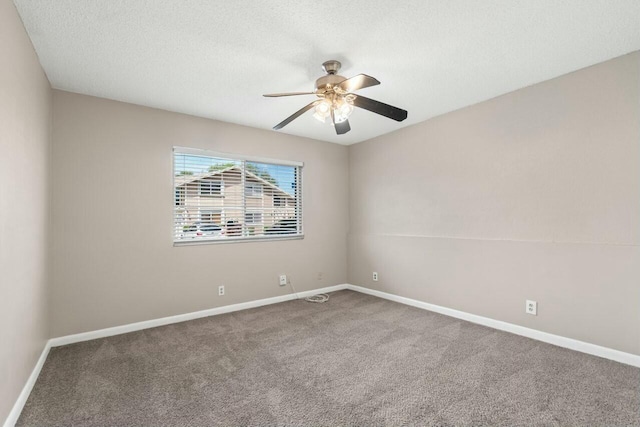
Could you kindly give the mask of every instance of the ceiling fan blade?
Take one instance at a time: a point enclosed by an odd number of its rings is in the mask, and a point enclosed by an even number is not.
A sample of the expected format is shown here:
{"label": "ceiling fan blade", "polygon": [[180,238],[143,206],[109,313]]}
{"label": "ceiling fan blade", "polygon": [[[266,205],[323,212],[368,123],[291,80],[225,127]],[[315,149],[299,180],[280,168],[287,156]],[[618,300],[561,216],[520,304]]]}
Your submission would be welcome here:
{"label": "ceiling fan blade", "polygon": [[381,102],[358,95],[352,94],[355,97],[353,101],[354,106],[356,106],[400,122],[406,119],[408,114],[407,111]]}
{"label": "ceiling fan blade", "polygon": [[339,135],[345,134],[351,130],[350,125],[348,119],[346,119],[342,122],[336,123],[335,124],[336,133]]}
{"label": "ceiling fan blade", "polygon": [[335,128],[337,134],[340,135],[344,134],[350,131],[351,130],[350,125],[347,118],[341,122],[336,122],[335,120],[335,116],[334,111],[335,110],[331,109],[331,118]]}
{"label": "ceiling fan blade", "polygon": [[262,96],[267,97],[280,97],[289,96],[308,95],[313,95],[317,93],[313,92],[292,92],[290,93],[283,93],[265,94]]}
{"label": "ceiling fan blade", "polygon": [[338,85],[341,89],[345,91],[350,92],[364,88],[381,84],[378,80],[370,76],[364,74],[360,74],[345,80]]}
{"label": "ceiling fan blade", "polygon": [[312,102],[299,110],[272,128],[275,130],[278,130],[282,128],[301,115],[307,111],[311,109],[321,102],[322,101],[318,100]]}

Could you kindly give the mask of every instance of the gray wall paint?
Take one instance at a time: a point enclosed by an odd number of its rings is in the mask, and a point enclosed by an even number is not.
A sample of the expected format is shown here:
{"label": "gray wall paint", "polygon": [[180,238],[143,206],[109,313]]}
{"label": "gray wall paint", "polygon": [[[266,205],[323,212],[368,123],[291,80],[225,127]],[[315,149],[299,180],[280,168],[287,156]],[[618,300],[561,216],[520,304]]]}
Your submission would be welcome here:
{"label": "gray wall paint", "polygon": [[[605,346],[640,355],[640,52],[628,55],[481,103],[350,147],[350,197],[349,282],[392,293]],[[525,299],[538,300],[538,317],[524,314]],[[379,271],[380,282],[371,282],[371,271]]]}
{"label": "gray wall paint", "polygon": [[0,289],[0,422],[5,419],[34,367],[48,337],[47,306],[49,223],[49,148],[51,117],[51,92],[49,84],[12,2],[8,0],[0,0],[0,139]]}
{"label": "gray wall paint", "polygon": [[[54,337],[290,293],[290,287],[278,287],[278,274],[288,274],[298,292],[346,282],[346,240],[348,216],[348,149],[343,146],[86,96],[54,90],[53,160],[54,170],[53,188],[54,278],[52,305]],[[172,149],[175,145],[304,162],[304,240],[299,240],[173,247],[172,242]],[[217,286],[226,285],[226,296],[217,297]]]}

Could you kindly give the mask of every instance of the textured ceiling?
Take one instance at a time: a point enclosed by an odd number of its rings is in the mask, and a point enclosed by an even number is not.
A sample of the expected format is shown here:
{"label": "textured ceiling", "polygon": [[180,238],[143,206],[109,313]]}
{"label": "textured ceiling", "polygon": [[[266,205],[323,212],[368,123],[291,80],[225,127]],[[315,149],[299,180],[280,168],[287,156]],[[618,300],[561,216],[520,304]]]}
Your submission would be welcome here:
{"label": "textured ceiling", "polygon": [[344,144],[362,141],[493,97],[640,49],[640,0],[440,0],[384,1],[380,0],[320,1],[294,0],[271,1],[121,0],[14,0],[52,86],[56,88],[260,128],[268,129],[311,101],[314,97],[262,98],[263,93],[313,90],[313,81],[323,74],[319,65],[327,59],[338,59],[344,64],[340,74],[348,77],[362,72],[376,77],[383,84],[362,90],[360,94],[409,110],[408,120],[399,123],[363,110],[356,110],[350,119],[352,131],[337,137],[331,125],[319,123],[309,112],[279,131]]}

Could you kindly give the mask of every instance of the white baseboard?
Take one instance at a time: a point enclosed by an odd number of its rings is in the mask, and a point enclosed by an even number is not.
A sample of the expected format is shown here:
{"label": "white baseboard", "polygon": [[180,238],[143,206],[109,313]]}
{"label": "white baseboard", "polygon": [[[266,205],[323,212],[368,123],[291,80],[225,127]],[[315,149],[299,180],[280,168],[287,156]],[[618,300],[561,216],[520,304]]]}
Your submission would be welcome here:
{"label": "white baseboard", "polygon": [[150,320],[76,334],[54,338],[50,340],[51,347],[55,347],[101,338],[132,332],[155,327],[206,317],[248,309],[306,297],[320,293],[332,292],[347,289],[348,285],[344,284],[291,294],[224,306],[205,310]]}
{"label": "white baseboard", "polygon": [[49,352],[50,348],[50,340],[45,343],[44,348],[39,358],[26,383],[3,424],[4,427],[14,427],[31,392],[41,371]]}
{"label": "white baseboard", "polygon": [[253,308],[306,297],[320,293],[334,292],[347,289],[453,317],[537,340],[573,350],[605,358],[640,368],[640,356],[532,329],[509,323],[440,306],[404,297],[351,284],[341,284],[334,286],[258,300],[156,319],[82,333],[54,338],[47,341],[42,353],[3,426],[12,427],[16,423],[48,355],[50,348],[70,344],[127,333],[180,322]]}
{"label": "white baseboard", "polygon": [[134,323],[82,333],[59,337],[48,340],[38,361],[2,427],[14,427],[20,415],[48,355],[50,348],[65,345],[101,338],[112,336],[185,321],[253,308],[306,297],[322,293],[332,292],[347,289],[349,285],[342,284],[333,286],[274,297],[230,305],[194,312]]}
{"label": "white baseboard", "polygon": [[51,339],[48,343],[49,347],[54,347],[136,331],[180,322],[272,304],[310,296],[314,294],[332,292],[347,289],[375,296],[407,305],[423,309],[530,338],[573,350],[601,357],[634,366],[640,367],[640,356],[585,342],[481,316],[404,297],[351,284],[341,284],[334,286],[275,297],[235,304],[194,312],[135,323]]}
{"label": "white baseboard", "polygon": [[637,367],[640,367],[640,356],[601,346],[561,336],[477,315],[400,296],[355,285],[348,284],[347,289],[363,293],[434,312],[515,334],[558,346]]}

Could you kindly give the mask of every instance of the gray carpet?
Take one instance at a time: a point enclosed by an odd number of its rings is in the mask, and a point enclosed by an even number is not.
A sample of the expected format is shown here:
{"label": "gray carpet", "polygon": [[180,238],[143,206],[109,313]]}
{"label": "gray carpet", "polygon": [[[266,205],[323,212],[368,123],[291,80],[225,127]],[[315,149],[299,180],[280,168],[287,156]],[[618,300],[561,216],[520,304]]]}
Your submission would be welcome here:
{"label": "gray carpet", "polygon": [[181,323],[52,349],[17,425],[22,426],[149,426],[322,425],[397,426],[404,425],[580,426],[640,425],[640,369],[565,349],[351,291],[334,292],[327,304],[294,301]]}

